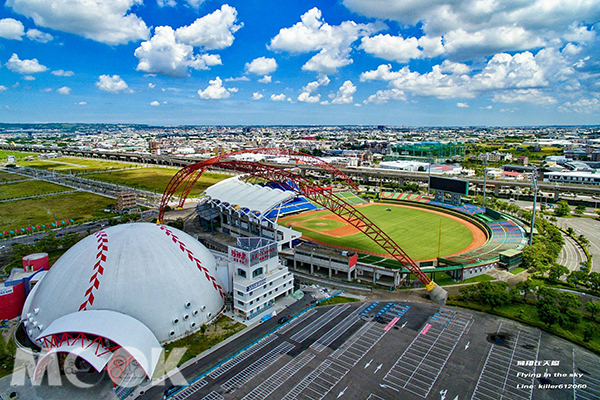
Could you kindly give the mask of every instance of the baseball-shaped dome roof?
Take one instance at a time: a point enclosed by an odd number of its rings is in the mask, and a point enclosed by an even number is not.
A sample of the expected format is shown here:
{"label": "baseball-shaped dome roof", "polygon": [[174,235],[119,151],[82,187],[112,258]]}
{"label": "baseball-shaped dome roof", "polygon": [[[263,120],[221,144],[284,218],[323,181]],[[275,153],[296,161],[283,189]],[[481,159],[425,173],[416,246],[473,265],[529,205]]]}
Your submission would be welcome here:
{"label": "baseball-shaped dome roof", "polygon": [[189,235],[175,228],[147,223],[134,223],[114,226],[90,235],[76,244],[61,257],[42,280],[33,288],[24,305],[22,319],[27,321],[25,325],[29,337],[33,341],[55,320],[68,314],[84,310],[110,310],[119,312],[137,319],[149,328],[160,342],[169,341],[189,334],[217,315],[224,305],[225,291],[217,272],[215,258],[203,245]]}

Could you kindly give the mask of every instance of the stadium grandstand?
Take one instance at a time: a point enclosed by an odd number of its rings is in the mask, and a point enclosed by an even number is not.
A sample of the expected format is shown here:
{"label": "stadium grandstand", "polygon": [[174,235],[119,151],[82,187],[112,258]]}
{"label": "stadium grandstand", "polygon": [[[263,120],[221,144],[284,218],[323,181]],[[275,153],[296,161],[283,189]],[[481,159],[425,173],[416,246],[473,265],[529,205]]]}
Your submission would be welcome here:
{"label": "stadium grandstand", "polygon": [[318,209],[315,205],[306,199],[278,184],[271,183],[263,185],[245,182],[237,176],[222,181],[206,189],[201,203],[195,208],[203,228],[210,227],[230,236],[237,237],[263,237],[277,241],[279,248],[290,247],[292,241],[301,237],[301,233],[277,224],[278,218],[285,215]]}

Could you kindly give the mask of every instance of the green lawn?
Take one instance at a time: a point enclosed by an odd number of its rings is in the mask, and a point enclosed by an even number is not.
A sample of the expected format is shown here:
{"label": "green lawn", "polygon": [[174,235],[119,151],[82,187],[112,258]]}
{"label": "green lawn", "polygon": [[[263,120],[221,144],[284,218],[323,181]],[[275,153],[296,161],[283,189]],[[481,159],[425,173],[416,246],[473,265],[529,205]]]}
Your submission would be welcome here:
{"label": "green lawn", "polygon": [[[89,178],[128,186],[135,188],[162,193],[171,179],[179,169],[169,168],[152,167],[148,168],[101,173],[90,175]],[[207,172],[205,172],[198,181],[190,193],[190,195],[198,195],[208,187],[222,180],[230,177],[229,175]]]}
{"label": "green lawn", "polygon": [[29,153],[14,151],[0,150],[0,162],[4,163],[5,161],[6,163],[6,157],[9,155],[15,156],[16,159],[18,164],[20,160],[22,160],[26,157],[30,156],[37,157],[37,153]]}
{"label": "green lawn", "polygon": [[90,218],[96,216],[112,215],[103,212],[104,208],[116,202],[116,200],[93,194],[86,192],[77,192],[33,199],[0,203],[0,231],[12,230],[29,226],[43,224],[48,224],[54,222],[54,214],[58,220],[81,218]]}
{"label": "green lawn", "polygon": [[338,304],[356,302],[360,301],[356,298],[352,298],[343,296],[336,296],[334,297],[329,299],[321,302],[317,305],[320,306],[324,306]]}
{"label": "green lawn", "polygon": [[25,176],[17,174],[10,173],[2,171],[0,171],[0,182],[14,181],[27,179]]}
{"label": "green lawn", "polygon": [[143,168],[142,166],[135,164],[120,162],[109,161],[80,158],[63,157],[46,160],[38,160],[26,162],[22,161],[18,162],[18,166],[24,166],[34,168],[54,171],[64,173],[78,173],[76,174],[98,171],[137,167]]}
{"label": "green lawn", "polygon": [[26,182],[22,182],[0,185],[0,200],[32,196],[49,193],[62,192],[72,190],[72,189],[65,186],[55,184],[43,181],[28,181]]}
{"label": "green lawn", "polygon": [[[432,259],[438,256],[438,241],[440,218],[442,221],[442,227],[441,256],[448,255],[462,250],[472,242],[473,237],[469,229],[462,224],[450,218],[421,209],[416,209],[385,205],[373,204],[358,208],[362,213],[375,223],[395,241],[396,241],[409,256],[416,260]],[[301,227],[295,227],[306,237],[344,247],[375,252],[384,252],[381,248],[365,235],[361,233],[339,238],[332,237],[321,233],[308,230]],[[289,222],[302,221],[321,216],[331,215],[330,211],[319,211],[321,212],[280,219],[280,224],[287,226]],[[392,211],[385,211],[388,207]]]}

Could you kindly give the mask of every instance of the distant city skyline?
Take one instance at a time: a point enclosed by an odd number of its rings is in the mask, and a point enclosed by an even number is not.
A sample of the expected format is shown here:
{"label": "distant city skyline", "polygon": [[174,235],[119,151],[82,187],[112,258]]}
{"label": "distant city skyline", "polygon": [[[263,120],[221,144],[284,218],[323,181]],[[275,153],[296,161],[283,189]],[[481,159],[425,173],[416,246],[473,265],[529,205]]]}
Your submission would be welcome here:
{"label": "distant city skyline", "polygon": [[550,3],[543,0],[516,1],[468,0],[456,2],[433,0],[250,1],[174,0],[125,0],[106,2],[87,0],[6,0],[0,12],[0,122],[29,123],[59,122],[92,123],[136,123],[161,126],[186,125],[382,125],[405,126],[489,126],[600,125],[600,49],[599,42],[600,0],[588,1],[561,0]]}

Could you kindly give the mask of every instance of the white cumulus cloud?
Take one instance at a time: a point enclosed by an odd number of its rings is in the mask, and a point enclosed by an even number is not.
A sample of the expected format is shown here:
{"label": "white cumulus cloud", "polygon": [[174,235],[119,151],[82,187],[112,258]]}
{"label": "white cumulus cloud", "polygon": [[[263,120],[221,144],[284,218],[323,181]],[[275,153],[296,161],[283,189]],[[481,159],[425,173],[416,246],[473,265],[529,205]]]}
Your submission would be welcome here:
{"label": "white cumulus cloud", "polygon": [[55,38],[50,34],[46,33],[34,28],[32,28],[27,31],[26,35],[28,39],[42,43],[46,43],[51,41]]}
{"label": "white cumulus cloud", "polygon": [[66,71],[61,69],[50,72],[52,75],[64,77],[70,77],[74,75],[74,72],[72,71]]}
{"label": "white cumulus cloud", "polygon": [[284,94],[282,93],[277,95],[273,94],[270,97],[271,102],[272,101],[285,101],[287,100],[287,96]]}
{"label": "white cumulus cloud", "polygon": [[355,85],[349,80],[346,80],[343,84],[338,90],[337,94],[331,102],[333,104],[349,104],[353,103],[353,95],[357,89]]}
{"label": "white cumulus cloud", "polygon": [[272,81],[272,77],[270,75],[266,75],[259,79],[258,78],[258,82],[263,83],[271,83]]}
{"label": "white cumulus cloud", "polygon": [[57,89],[56,92],[62,95],[69,95],[71,92],[71,88],[67,87],[68,86],[64,86],[62,87]]}
{"label": "white cumulus cloud", "polygon": [[30,74],[43,72],[49,69],[45,66],[40,64],[37,59],[31,59],[21,60],[16,53],[13,53],[6,65],[9,70],[22,74]]}
{"label": "white cumulus cloud", "polygon": [[385,103],[389,101],[406,101],[406,96],[404,92],[398,89],[393,88],[388,90],[379,90],[374,94],[368,97],[368,99],[364,101],[365,104],[374,103],[376,104]]}
{"label": "white cumulus cloud", "polygon": [[273,58],[260,57],[253,60],[249,63],[245,63],[245,68],[247,72],[252,73],[258,75],[268,75],[272,73],[276,70],[278,66],[276,60]]}
{"label": "white cumulus cloud", "polygon": [[459,102],[455,104],[458,106],[456,107],[463,108],[469,108],[469,105],[467,103]]}
{"label": "white cumulus cloud", "polygon": [[24,35],[24,28],[23,24],[19,21],[11,18],[5,18],[0,20],[0,37],[2,38],[16,40],[22,40],[22,36]]}
{"label": "white cumulus cloud", "polygon": [[150,106],[155,107],[156,107],[160,106],[160,102],[156,101],[152,101],[150,104]]}
{"label": "white cumulus cloud", "polygon": [[129,88],[126,82],[118,75],[111,75],[113,76],[105,75],[101,75],[96,83],[96,85],[100,90],[115,93],[123,91]]}
{"label": "white cumulus cloud", "polygon": [[223,87],[223,83],[219,76],[214,79],[209,81],[209,85],[206,89],[202,90],[202,89],[198,90],[198,94],[201,99],[208,99],[206,100],[215,99],[224,99],[230,97],[230,92],[237,92],[237,88],[227,88]]}
{"label": "white cumulus cloud", "polygon": [[330,83],[330,79],[326,76],[323,76],[316,81],[309,82],[306,86],[302,88],[302,91],[298,97],[298,101],[303,102],[315,103],[320,101],[320,94],[315,94],[321,86],[326,86]]}
{"label": "white cumulus cloud", "polygon": [[257,101],[255,100],[259,100],[263,98],[265,96],[259,92],[254,92],[251,99]]}
{"label": "white cumulus cloud", "polygon": [[16,12],[32,19],[37,26],[75,34],[100,42],[112,45],[124,44],[133,41],[137,41],[148,37],[149,31],[144,21],[136,15],[130,12],[131,8],[142,4],[143,0],[116,0],[108,1],[86,0],[7,0],[5,4]]}
{"label": "white cumulus cloud", "polygon": [[334,73],[340,68],[353,62],[350,56],[352,43],[361,37],[374,33],[382,28],[381,24],[358,24],[352,21],[344,21],[339,25],[331,26],[323,20],[321,11],[317,8],[312,8],[301,16],[301,21],[289,28],[283,28],[271,41],[268,48],[275,51],[284,51],[292,53],[305,53],[318,52],[303,65],[301,69],[326,74]]}
{"label": "white cumulus cloud", "polygon": [[0,93],[1,93],[7,90],[7,87],[3,85],[0,85]]}
{"label": "white cumulus cloud", "polygon": [[226,4],[219,9],[213,12],[195,20],[191,25],[182,27],[176,30],[176,37],[179,42],[209,50],[223,49],[231,46],[234,40],[234,33],[238,31],[242,26],[242,24],[236,24],[237,16],[237,9]]}
{"label": "white cumulus cloud", "polygon": [[219,55],[207,54],[194,54],[193,46],[176,41],[175,32],[170,26],[160,26],[155,29],[153,37],[149,40],[144,42],[135,50],[134,54],[139,60],[136,70],[154,74],[160,74],[172,77],[186,77],[190,68],[198,70],[205,70],[212,66],[221,64],[221,60]]}

